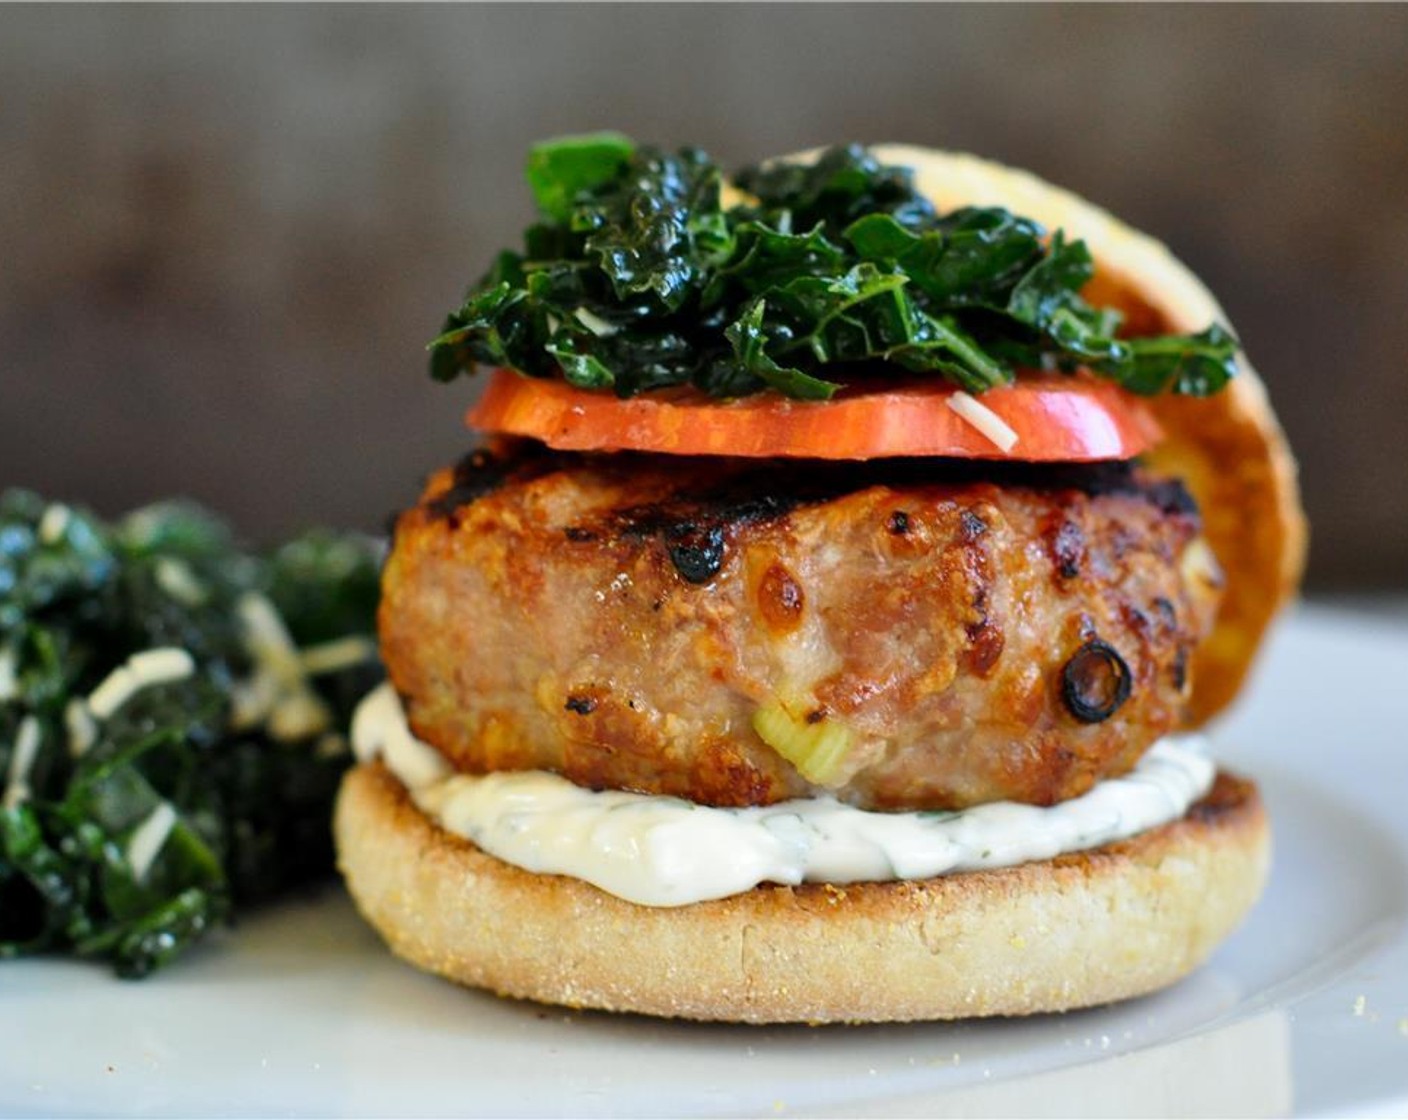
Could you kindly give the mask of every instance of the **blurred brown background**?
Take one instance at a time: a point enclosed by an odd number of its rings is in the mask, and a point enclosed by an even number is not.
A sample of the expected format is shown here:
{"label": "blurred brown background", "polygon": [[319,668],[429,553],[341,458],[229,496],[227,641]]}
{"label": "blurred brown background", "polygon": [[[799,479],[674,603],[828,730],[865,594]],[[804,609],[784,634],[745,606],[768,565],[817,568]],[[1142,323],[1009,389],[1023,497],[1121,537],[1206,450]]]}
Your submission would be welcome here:
{"label": "blurred brown background", "polygon": [[424,373],[423,345],[463,289],[531,214],[519,170],[528,143],[558,133],[611,126],[662,144],[701,143],[729,166],[834,139],[901,140],[970,150],[1030,168],[1093,198],[1164,239],[1212,285],[1265,377],[1300,458],[1314,534],[1313,588],[1408,588],[1408,7],[813,6],[207,7],[0,7],[0,484],[23,484],[109,512],[179,491],[223,509],[250,537],[265,538],[311,520],[371,528],[412,497],[422,475],[466,446],[459,418],[474,385],[435,386]]}

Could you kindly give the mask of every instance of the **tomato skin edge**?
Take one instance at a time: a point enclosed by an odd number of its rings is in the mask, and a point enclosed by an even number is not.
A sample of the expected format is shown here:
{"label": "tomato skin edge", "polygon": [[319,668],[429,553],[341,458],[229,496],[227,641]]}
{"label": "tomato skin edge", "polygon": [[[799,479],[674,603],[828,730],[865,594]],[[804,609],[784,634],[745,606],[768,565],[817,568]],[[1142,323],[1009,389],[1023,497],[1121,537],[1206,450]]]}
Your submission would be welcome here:
{"label": "tomato skin edge", "polygon": [[686,390],[620,399],[605,393],[578,389],[560,380],[530,379],[501,368],[493,372],[482,396],[466,413],[466,425],[479,432],[533,438],[556,450],[585,452],[634,451],[683,455],[850,460],[901,457],[951,457],[1007,461],[1082,462],[1132,458],[1158,443],[1163,433],[1146,404],[1114,385],[1085,375],[1035,374],[982,394],[977,400],[1011,427],[1018,437],[1010,452],[1003,452],[988,436],[947,406],[957,390],[943,382],[840,395],[826,402],[799,401],[769,393],[723,402]]}

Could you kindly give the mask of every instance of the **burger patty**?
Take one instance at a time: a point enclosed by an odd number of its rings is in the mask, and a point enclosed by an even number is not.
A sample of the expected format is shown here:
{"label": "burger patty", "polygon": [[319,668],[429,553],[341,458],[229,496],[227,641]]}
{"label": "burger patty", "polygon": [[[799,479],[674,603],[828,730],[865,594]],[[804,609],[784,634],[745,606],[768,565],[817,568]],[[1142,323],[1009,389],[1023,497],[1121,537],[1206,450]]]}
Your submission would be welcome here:
{"label": "burger patty", "polygon": [[415,732],[463,772],[547,768],[585,786],[671,794],[710,805],[753,805],[826,792],[859,806],[882,809],[955,808],[1001,799],[1048,805],[1080,794],[1101,778],[1126,771],[1152,742],[1180,724],[1188,694],[1190,652],[1211,627],[1221,577],[1200,537],[1196,510],[1182,487],[1130,467],[1035,467],[932,460],[822,466],[635,455],[583,456],[501,445],[433,476],[419,505],[400,516],[385,573],[379,622],[383,656]]}

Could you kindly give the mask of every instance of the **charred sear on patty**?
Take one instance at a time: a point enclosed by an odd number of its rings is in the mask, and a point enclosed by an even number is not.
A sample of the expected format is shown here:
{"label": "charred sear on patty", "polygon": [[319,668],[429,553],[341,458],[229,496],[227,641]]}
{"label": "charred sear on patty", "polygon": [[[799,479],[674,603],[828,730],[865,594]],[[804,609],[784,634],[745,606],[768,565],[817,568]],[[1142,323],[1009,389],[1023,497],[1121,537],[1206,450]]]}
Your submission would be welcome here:
{"label": "charred sear on patty", "polygon": [[557,454],[499,446],[433,477],[419,505],[401,516],[385,573],[380,621],[384,658],[416,732],[463,771],[549,768],[585,786],[671,794],[714,805],[751,805],[826,792],[858,805],[880,809],[955,808],[1003,798],[1045,805],[1081,794],[1100,778],[1126,771],[1154,740],[1179,725],[1188,693],[1190,652],[1212,625],[1220,576],[1199,536],[1197,512],[1181,487],[1126,466],[1057,468],[925,461],[829,465]]}

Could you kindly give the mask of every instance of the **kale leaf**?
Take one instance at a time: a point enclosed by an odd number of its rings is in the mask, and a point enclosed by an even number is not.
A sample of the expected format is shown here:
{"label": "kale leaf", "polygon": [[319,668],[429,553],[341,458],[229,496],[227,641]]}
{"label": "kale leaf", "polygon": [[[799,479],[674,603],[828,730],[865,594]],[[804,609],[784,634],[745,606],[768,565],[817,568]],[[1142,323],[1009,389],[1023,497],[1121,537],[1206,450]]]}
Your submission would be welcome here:
{"label": "kale leaf", "polygon": [[[349,756],[345,736],[353,705],[381,676],[372,639],[379,559],[368,540],[313,531],[265,555],[241,551],[222,522],[192,504],[152,505],[110,525],[83,511],[17,489],[0,496],[0,957],[56,950],[107,960],[123,976],[142,976],[177,957],[236,910],[331,871],[330,806]],[[167,666],[124,689],[120,678],[144,657]]]}
{"label": "kale leaf", "polygon": [[629,161],[635,145],[619,133],[603,132],[563,140],[553,144],[539,145],[530,152],[526,176],[540,211],[556,222],[566,222],[571,218],[573,200],[580,193],[618,180]]}
{"label": "kale leaf", "polygon": [[545,142],[530,152],[527,174],[542,219],[526,231],[522,251],[504,251],[430,343],[432,376],[445,381],[485,364],[627,397],[657,388],[690,384],[715,397],[737,397],[768,389],[804,399],[825,399],[847,384],[901,371],[940,377],[974,393],[1012,381],[1018,369],[1089,370],[1137,393],[1212,394],[1235,373],[1237,341],[1217,324],[1195,335],[1125,339],[1117,311],[1089,306],[1080,293],[1094,272],[1088,247],[1003,209],[968,207],[941,216],[915,187],[911,169],[883,165],[861,146],[832,147],[811,164],[772,163],[745,169],[734,178],[746,200],[725,209],[720,168],[696,148],[669,153],[609,132]]}

